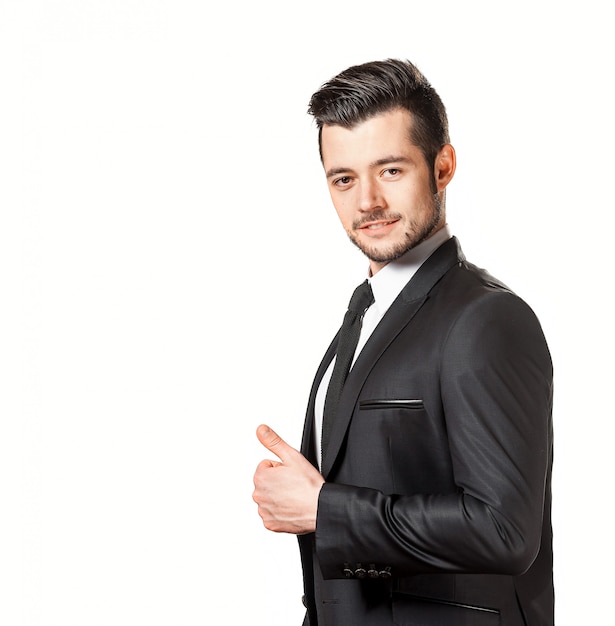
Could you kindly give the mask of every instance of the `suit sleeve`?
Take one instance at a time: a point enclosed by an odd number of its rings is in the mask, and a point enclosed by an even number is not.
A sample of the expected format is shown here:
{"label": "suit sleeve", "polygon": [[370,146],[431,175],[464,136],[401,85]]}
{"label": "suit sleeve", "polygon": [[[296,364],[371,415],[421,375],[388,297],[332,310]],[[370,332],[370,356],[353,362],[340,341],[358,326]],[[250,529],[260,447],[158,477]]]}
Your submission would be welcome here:
{"label": "suit sleeve", "polygon": [[348,485],[325,483],[320,493],[316,534],[316,549],[324,578],[343,577],[344,563],[375,563],[378,568],[389,567],[392,575],[401,576],[432,572],[483,573],[519,575],[530,567],[540,547],[545,490],[551,457],[552,368],[549,352],[538,321],[529,307],[513,294],[493,291],[465,308],[451,326],[442,345],[440,368],[440,391],[456,488],[450,493],[422,493],[386,494],[376,490]]}

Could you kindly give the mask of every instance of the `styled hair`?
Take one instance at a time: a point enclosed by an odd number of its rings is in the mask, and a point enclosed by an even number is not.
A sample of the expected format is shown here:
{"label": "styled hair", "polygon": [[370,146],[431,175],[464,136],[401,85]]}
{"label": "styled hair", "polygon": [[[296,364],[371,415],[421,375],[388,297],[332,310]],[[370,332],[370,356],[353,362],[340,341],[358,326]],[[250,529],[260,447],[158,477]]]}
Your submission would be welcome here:
{"label": "styled hair", "polygon": [[326,125],[335,125],[350,128],[376,115],[400,108],[409,111],[412,117],[410,139],[422,152],[429,167],[433,166],[436,156],[444,144],[449,143],[448,119],[444,105],[438,94],[417,67],[408,61],[389,59],[350,67],[325,83],[310,99],[308,113],[314,117],[318,130],[319,151],[322,161],[322,128]]}

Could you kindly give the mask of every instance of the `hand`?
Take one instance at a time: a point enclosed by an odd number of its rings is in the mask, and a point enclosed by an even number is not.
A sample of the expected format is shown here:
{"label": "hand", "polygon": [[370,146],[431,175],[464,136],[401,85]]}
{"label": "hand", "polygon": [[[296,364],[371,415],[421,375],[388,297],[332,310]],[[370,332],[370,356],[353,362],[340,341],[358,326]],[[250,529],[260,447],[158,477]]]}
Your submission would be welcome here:
{"label": "hand", "polygon": [[264,446],[278,457],[281,461],[264,460],[258,465],[254,477],[255,490],[252,497],[258,505],[258,511],[267,530],[297,534],[303,534],[315,531],[318,498],[324,479],[312,464],[298,451],[290,446],[266,425],[260,425],[257,429],[257,437]]}

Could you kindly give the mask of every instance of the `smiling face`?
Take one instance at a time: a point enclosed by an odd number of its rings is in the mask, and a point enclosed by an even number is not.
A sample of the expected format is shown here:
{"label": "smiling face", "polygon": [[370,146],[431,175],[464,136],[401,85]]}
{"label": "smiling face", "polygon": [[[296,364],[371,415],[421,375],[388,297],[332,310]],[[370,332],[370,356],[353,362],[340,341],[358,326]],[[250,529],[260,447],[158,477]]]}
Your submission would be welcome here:
{"label": "smiling face", "polygon": [[396,259],[432,235],[445,225],[444,190],[454,175],[455,155],[453,147],[447,143],[437,155],[433,169],[428,165],[422,152],[410,139],[411,115],[407,110],[395,109],[375,116],[351,128],[334,125],[323,125],[321,142],[323,163],[332,200],[342,224],[350,238],[370,260],[371,274],[375,273],[389,262]]}

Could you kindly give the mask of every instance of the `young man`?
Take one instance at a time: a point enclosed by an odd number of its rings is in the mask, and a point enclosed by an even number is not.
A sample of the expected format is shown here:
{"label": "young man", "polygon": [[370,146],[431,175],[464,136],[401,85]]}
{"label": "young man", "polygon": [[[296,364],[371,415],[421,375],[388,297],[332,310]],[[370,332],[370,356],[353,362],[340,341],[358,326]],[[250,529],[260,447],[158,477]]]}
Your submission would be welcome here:
{"label": "young man", "polygon": [[[390,60],[351,67],[327,83],[311,98],[310,109],[319,129],[320,152],[333,204],[348,235],[370,260],[365,301],[346,316],[361,328],[357,346],[345,347],[352,330],[342,329],[325,354],[310,395],[301,452],[295,450],[264,424],[256,431],[260,442],[280,459],[263,461],[256,470],[254,498],[265,526],[273,531],[299,534],[305,584],[306,626],[452,625],[546,626],[553,624],[552,541],[550,510],[552,450],[552,363],[540,325],[530,308],[498,280],[468,262],[445,222],[445,191],[455,172],[455,152],[449,141],[446,109],[426,78],[409,62]],[[337,367],[348,350],[354,362],[348,374]]]}

